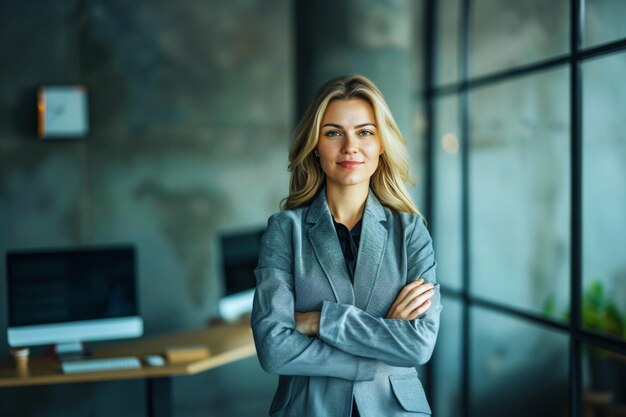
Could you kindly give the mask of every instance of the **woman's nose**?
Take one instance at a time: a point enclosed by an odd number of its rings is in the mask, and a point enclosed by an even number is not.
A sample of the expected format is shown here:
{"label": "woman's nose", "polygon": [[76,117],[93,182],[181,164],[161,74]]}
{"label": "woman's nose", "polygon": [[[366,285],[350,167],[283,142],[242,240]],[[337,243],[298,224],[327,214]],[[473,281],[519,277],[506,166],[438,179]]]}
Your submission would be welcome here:
{"label": "woman's nose", "polygon": [[345,140],[344,140],[342,152],[345,153],[355,153],[358,149],[358,145],[357,138],[352,134],[346,134],[345,136]]}

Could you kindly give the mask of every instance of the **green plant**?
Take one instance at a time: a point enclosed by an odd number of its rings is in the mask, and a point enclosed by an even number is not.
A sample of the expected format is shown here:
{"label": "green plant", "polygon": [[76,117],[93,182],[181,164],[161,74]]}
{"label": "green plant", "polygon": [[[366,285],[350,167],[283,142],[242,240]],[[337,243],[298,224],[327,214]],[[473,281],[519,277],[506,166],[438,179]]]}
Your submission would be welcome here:
{"label": "green plant", "polygon": [[[598,279],[594,279],[584,292],[582,303],[582,326],[616,336],[626,338],[626,316],[621,311],[611,296],[605,294],[604,288],[602,282]],[[546,316],[550,317],[554,317],[555,313],[555,299],[554,295],[550,295],[544,302],[543,311]],[[562,315],[562,319],[569,320],[570,310],[566,309]]]}
{"label": "green plant", "polygon": [[583,326],[620,337],[626,337],[626,318],[614,301],[610,296],[606,296],[604,290],[602,283],[598,280],[594,280],[587,289],[584,295],[582,309],[582,316]]}

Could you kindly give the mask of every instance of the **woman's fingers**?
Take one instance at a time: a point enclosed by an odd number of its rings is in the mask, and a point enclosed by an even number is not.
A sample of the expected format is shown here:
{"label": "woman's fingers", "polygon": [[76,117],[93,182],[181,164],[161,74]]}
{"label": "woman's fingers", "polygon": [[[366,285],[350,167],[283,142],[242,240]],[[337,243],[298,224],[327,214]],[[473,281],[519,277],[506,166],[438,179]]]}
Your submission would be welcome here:
{"label": "woman's fingers", "polygon": [[402,301],[411,291],[424,283],[424,278],[420,278],[404,286],[398,295],[396,299],[396,301]]}
{"label": "woman's fingers", "polygon": [[430,283],[423,283],[424,279],[420,279],[408,284],[401,290],[386,316],[386,318],[395,318],[411,320],[420,316],[427,311],[431,304],[429,300],[434,294],[434,284]]}
{"label": "woman's fingers", "polygon": [[400,318],[407,320],[413,320],[421,316],[426,313],[433,303],[429,300],[426,300],[420,305],[416,308],[410,312],[408,309],[403,311]]}
{"label": "woman's fingers", "polygon": [[409,320],[412,320],[417,318],[421,316],[426,313],[429,308],[431,307],[432,303],[429,299],[411,313],[410,316]]}
{"label": "woman's fingers", "polygon": [[[434,293],[433,286],[434,288],[434,284],[430,283],[418,285],[410,288],[408,292],[402,300],[398,304],[398,308],[403,309],[409,308],[412,310],[423,303],[427,299]],[[412,284],[408,284],[405,288],[411,285]]]}
{"label": "woman's fingers", "polygon": [[425,289],[419,293],[412,294],[412,298],[407,301],[405,309],[409,309],[412,310],[423,304],[427,300],[434,295],[434,291],[433,287],[429,287],[431,288]]}
{"label": "woman's fingers", "polygon": [[408,319],[412,319],[424,313],[430,306],[430,299],[433,294],[432,290],[422,294],[414,299],[402,308],[400,311],[401,318]]}
{"label": "woman's fingers", "polygon": [[319,333],[319,325],[321,312],[317,311],[312,311],[310,312],[295,312],[295,321],[296,329],[299,333],[311,336],[315,335]]}

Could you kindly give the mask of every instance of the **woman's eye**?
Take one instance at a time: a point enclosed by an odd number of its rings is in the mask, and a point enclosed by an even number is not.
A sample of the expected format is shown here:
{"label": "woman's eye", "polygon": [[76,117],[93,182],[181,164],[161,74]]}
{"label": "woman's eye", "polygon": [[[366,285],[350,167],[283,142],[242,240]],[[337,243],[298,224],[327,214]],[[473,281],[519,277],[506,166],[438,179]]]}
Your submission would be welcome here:
{"label": "woman's eye", "polygon": [[326,131],[326,136],[333,137],[339,136],[339,132],[337,131],[328,131],[327,133]]}
{"label": "woman's eye", "polygon": [[366,130],[359,132],[359,135],[362,136],[369,136],[373,135],[373,132],[368,130]]}

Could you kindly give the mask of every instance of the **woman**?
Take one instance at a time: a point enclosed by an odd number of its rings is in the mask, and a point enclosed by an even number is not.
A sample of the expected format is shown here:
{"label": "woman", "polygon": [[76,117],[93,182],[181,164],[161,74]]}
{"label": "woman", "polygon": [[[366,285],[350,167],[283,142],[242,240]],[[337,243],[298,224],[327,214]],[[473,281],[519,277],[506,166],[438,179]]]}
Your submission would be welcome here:
{"label": "woman", "polygon": [[409,176],[407,151],[404,140],[378,88],[364,76],[349,76],[331,80],[321,87],[299,125],[290,152],[290,192],[281,211],[270,217],[262,242],[256,274],[257,286],[252,316],[252,325],[259,361],[266,371],[280,375],[278,387],[269,412],[274,416],[366,417],[431,415],[430,409],[415,368],[429,360],[437,337],[441,307],[439,290],[435,283],[435,262],[430,235],[404,185]]}

